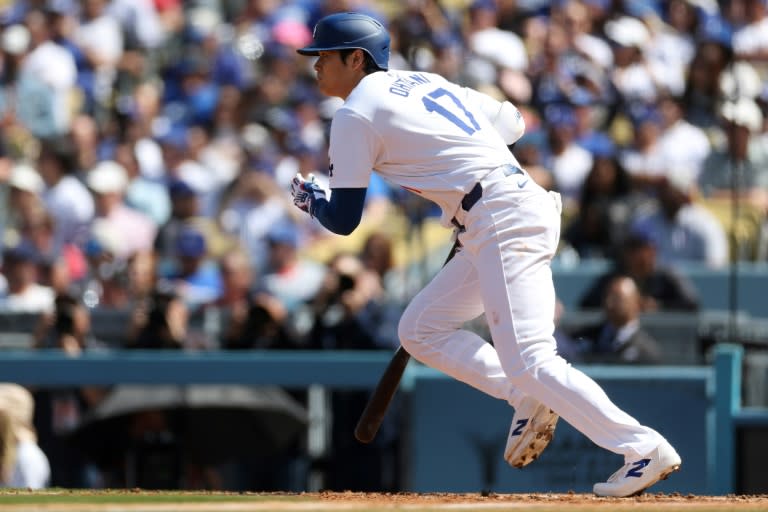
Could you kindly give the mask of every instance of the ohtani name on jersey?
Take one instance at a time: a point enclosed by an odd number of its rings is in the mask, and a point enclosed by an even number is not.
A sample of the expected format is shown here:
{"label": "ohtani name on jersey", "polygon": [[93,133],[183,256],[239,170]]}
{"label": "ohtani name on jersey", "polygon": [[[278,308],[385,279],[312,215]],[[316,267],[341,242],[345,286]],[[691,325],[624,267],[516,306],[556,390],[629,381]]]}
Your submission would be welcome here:
{"label": "ohtani name on jersey", "polygon": [[417,86],[429,83],[431,82],[424,74],[416,73],[408,76],[399,78],[393,82],[389,89],[390,93],[404,97],[408,96],[411,89],[415,88]]}

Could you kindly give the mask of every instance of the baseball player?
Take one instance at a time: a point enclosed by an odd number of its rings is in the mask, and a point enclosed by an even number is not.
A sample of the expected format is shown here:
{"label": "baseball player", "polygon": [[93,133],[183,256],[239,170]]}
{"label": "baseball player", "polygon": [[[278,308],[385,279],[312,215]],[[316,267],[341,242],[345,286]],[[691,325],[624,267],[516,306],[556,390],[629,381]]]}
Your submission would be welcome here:
{"label": "baseball player", "polygon": [[[303,55],[318,56],[314,67],[320,92],[345,100],[333,117],[330,135],[330,192],[297,174],[291,186],[294,204],[337,234],[350,234],[360,223],[370,174],[373,170],[395,184],[434,202],[442,209],[441,224],[456,228],[461,249],[407,306],[399,325],[399,338],[404,348],[416,359],[515,407],[504,456],[509,465],[521,468],[537,458],[550,441],[559,415],[600,446],[625,457],[625,465],[605,482],[594,484],[594,493],[601,496],[631,496],[639,493],[679,468],[682,459],[659,432],[644,426],[616,406],[592,379],[570,365],[556,353],[554,330],[555,293],[550,264],[559,241],[561,208],[559,195],[543,190],[527,174],[507,148],[524,133],[524,120],[516,107],[427,72],[388,70],[390,34],[377,20],[358,13],[339,13],[322,18],[315,27],[312,44],[297,51]],[[493,345],[461,326],[484,312],[490,328]]]}

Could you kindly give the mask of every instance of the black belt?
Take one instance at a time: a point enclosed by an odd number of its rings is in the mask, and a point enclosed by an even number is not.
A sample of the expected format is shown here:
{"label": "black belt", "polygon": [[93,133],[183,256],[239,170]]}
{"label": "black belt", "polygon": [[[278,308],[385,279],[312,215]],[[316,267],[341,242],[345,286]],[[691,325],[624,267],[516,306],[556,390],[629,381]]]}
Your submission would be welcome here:
{"label": "black belt", "polygon": [[[465,212],[469,212],[472,207],[477,203],[482,196],[483,190],[481,183],[477,182],[471,190],[466,194],[464,196],[461,201],[461,207]],[[505,177],[515,174],[523,174],[523,171],[519,168],[513,165],[506,165],[502,167]],[[454,226],[463,231],[466,228],[456,220],[454,216],[451,220],[451,222]]]}

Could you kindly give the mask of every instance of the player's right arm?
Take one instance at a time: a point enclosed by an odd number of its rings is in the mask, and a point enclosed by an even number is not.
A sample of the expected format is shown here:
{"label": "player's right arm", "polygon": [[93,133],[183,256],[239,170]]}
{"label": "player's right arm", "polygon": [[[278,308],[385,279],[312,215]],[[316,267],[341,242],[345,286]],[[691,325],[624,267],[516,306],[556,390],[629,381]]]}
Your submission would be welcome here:
{"label": "player's right arm", "polygon": [[317,183],[314,176],[310,174],[309,179],[305,180],[301,174],[297,173],[293,179],[290,187],[294,205],[314,218],[317,218],[322,225],[334,233],[345,235],[351,234],[358,225],[361,219],[365,200],[366,188],[340,188],[332,189],[332,195]]}
{"label": "player's right arm", "polygon": [[312,215],[325,227],[332,232],[343,235],[351,234],[358,226],[362,217],[367,189],[373,164],[373,157],[379,150],[379,139],[369,122],[348,109],[341,109],[335,114],[331,127],[329,158],[331,162],[329,173],[331,190],[330,195],[311,182],[305,182],[297,177],[301,182],[291,187],[296,206]]}
{"label": "player's right arm", "polygon": [[349,235],[355,230],[361,221],[367,188],[337,188],[332,190],[330,200],[322,199],[316,201],[310,214],[317,219],[325,228],[337,234],[344,235]]}

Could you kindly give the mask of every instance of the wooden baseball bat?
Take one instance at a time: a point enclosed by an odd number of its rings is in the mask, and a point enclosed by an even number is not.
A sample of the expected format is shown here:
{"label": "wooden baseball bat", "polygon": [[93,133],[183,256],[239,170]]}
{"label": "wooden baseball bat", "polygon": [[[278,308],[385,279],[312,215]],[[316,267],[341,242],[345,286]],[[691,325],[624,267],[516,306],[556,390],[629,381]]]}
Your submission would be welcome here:
{"label": "wooden baseball bat", "polygon": [[387,410],[398,387],[406,367],[410,359],[410,354],[400,345],[388,364],[377,385],[370,397],[359,419],[354,431],[355,438],[362,443],[369,443],[373,441],[382,423]]}
{"label": "wooden baseball bat", "polygon": [[[410,359],[410,354],[400,345],[386,368],[371,395],[358,421],[354,431],[354,436],[359,442],[367,444],[373,441],[382,423],[387,410],[397,389]],[[449,262],[456,253],[460,245],[457,238],[443,266]]]}

